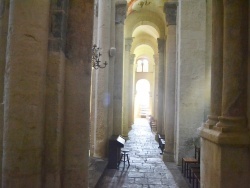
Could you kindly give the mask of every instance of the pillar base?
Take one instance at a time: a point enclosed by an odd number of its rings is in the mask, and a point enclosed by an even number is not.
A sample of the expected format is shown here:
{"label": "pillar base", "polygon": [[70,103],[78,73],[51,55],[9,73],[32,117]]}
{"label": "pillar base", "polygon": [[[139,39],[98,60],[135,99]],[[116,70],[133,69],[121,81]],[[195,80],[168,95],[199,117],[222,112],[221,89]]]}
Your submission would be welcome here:
{"label": "pillar base", "polygon": [[234,131],[226,132],[222,129],[216,127],[212,129],[209,129],[205,127],[200,127],[201,145],[201,186],[202,188],[206,187],[221,188],[225,187],[230,188],[238,187],[245,188],[249,187],[250,183],[250,160],[249,162],[250,154],[249,148],[250,144],[250,137],[249,130],[245,131]]}
{"label": "pillar base", "polygon": [[163,154],[163,161],[166,162],[174,162],[174,153],[170,152],[168,152],[164,151]]}
{"label": "pillar base", "polygon": [[208,115],[208,119],[205,123],[204,125],[205,127],[210,129],[214,127],[218,122],[219,121],[218,116]]}

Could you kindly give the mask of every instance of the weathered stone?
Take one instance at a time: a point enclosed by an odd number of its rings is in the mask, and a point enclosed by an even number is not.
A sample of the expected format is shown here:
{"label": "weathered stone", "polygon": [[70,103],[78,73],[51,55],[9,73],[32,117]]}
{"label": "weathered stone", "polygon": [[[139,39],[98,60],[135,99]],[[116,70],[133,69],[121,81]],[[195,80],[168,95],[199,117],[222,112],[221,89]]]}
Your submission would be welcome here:
{"label": "weathered stone", "polygon": [[113,131],[114,135],[121,135],[122,133],[122,120],[123,114],[122,116],[123,110],[122,102],[123,86],[123,62],[124,36],[124,20],[126,16],[126,5],[127,5],[126,1],[118,1],[116,4],[116,15],[115,38],[116,54],[114,66],[114,85],[113,90],[114,88],[113,99],[114,103],[113,110],[113,118],[114,118],[113,122],[114,128],[113,126]]}
{"label": "weathered stone", "polygon": [[72,188],[75,187],[88,187],[88,168],[89,150],[88,152],[89,144],[89,129],[90,105],[89,101],[90,97],[91,71],[92,38],[93,32],[93,11],[94,1],[90,1],[74,0],[75,1],[70,1],[69,8],[68,27],[66,49],[65,80],[65,95],[64,102],[65,100],[64,113],[64,133],[63,152],[62,187]]}
{"label": "weathered stone", "polygon": [[[165,91],[164,112],[164,130],[165,140],[166,142],[164,151],[163,156],[164,161],[174,162],[174,146],[175,138],[174,140],[175,128],[175,121],[176,113],[175,115],[176,96],[176,63],[176,27],[174,24],[173,20],[170,21],[172,22],[168,24],[168,32],[166,44],[166,55],[165,76]],[[176,10],[176,6],[171,5],[171,9],[172,11]],[[176,21],[176,17],[172,18],[170,19],[175,19]]]}
{"label": "weathered stone", "polygon": [[46,69],[48,45],[48,35],[49,15],[50,1],[29,1],[23,2],[15,0],[10,2],[9,30],[7,44],[6,59],[5,96],[4,111],[5,117],[4,117],[3,172],[3,178],[2,187],[42,187],[41,177],[43,153],[44,111],[45,95]]}
{"label": "weathered stone", "polygon": [[205,41],[206,33],[205,23],[206,9],[206,2],[198,0],[186,0],[184,1],[179,1],[179,5],[178,9],[181,13],[178,18],[177,51],[177,77],[176,94],[177,98],[176,105],[176,130],[178,130],[176,134],[176,154],[175,159],[180,165],[182,157],[187,156],[193,156],[194,148],[193,138],[198,137],[197,128],[201,126],[202,122],[204,122],[204,108],[205,68],[205,59],[206,45]]}
{"label": "weathered stone", "polygon": [[[120,187],[133,187],[131,188],[140,187],[164,187],[171,186],[175,187],[188,188],[189,186],[185,180],[177,166],[173,163],[169,163],[165,164],[162,160],[162,156],[160,154],[160,149],[158,148],[158,144],[155,140],[148,123],[146,119],[137,119],[129,132],[129,140],[127,140],[124,147],[130,150],[129,154],[130,160],[130,167],[126,162],[125,166],[121,162],[119,169],[107,169],[97,185],[97,188]],[[150,153],[146,152],[145,146],[152,148]],[[151,157],[152,150],[155,154]],[[143,155],[142,155],[138,152],[143,152]]]}

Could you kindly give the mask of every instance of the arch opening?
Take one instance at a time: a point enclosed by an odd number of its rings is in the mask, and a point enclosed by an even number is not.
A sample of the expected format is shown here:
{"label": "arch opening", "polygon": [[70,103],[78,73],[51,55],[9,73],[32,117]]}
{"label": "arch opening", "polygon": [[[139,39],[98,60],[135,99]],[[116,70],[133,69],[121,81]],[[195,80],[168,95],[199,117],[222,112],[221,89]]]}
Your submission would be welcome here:
{"label": "arch opening", "polygon": [[141,79],[137,81],[136,86],[135,102],[134,105],[134,118],[145,118],[151,113],[150,104],[150,83],[148,80],[144,79]]}

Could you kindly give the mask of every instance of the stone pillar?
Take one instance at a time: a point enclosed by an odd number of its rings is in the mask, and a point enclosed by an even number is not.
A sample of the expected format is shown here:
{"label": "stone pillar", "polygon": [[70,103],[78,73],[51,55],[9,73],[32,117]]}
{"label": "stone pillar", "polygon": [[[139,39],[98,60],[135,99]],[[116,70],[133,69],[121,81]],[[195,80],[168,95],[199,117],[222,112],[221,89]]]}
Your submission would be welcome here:
{"label": "stone pillar", "polygon": [[114,68],[114,85],[113,89],[114,93],[113,99],[114,104],[113,111],[113,119],[114,117],[113,126],[114,124],[113,131],[114,135],[118,135],[122,134],[122,106],[123,82],[123,62],[124,42],[124,21],[126,17],[126,13],[127,3],[125,0],[121,0],[116,2],[116,13],[115,24],[116,22],[115,31],[115,40],[116,54]]}
{"label": "stone pillar", "polygon": [[154,56],[155,66],[154,70],[155,74],[155,78],[154,91],[155,91],[154,94],[154,110],[152,114],[155,119],[156,119],[156,118],[158,115],[158,87],[159,73],[158,75],[159,69],[159,54],[155,54]]}
{"label": "stone pillar", "polygon": [[204,112],[205,98],[204,94],[205,86],[205,71],[206,67],[205,63],[206,45],[206,0],[187,0],[183,1],[179,1],[177,9],[178,11],[177,34],[177,55],[176,100],[176,135],[175,159],[180,165],[182,157],[193,156],[194,150],[194,139],[198,137],[197,130],[204,121]]}
{"label": "stone pillar", "polygon": [[[223,88],[222,111],[222,117],[219,118],[220,122],[216,127],[223,127],[228,128],[228,120],[231,121],[233,120],[232,128],[241,129],[245,129],[246,125],[246,113],[247,89],[246,85],[247,79],[247,50],[248,44],[246,39],[248,35],[248,23],[245,21],[248,17],[248,5],[246,1],[232,2],[228,0],[224,0],[224,23],[223,64],[224,62],[223,71]],[[229,118],[233,117],[234,119]],[[236,26],[238,27],[231,27]],[[237,33],[238,35],[234,34]]]}
{"label": "stone pillar", "polygon": [[223,1],[213,0],[212,7],[212,18],[213,16],[212,23],[212,53],[211,74],[211,91],[210,110],[210,114],[207,121],[204,125],[208,128],[211,128],[216,125],[217,121],[218,123],[218,118],[221,114],[222,91],[223,61]]}
{"label": "stone pillar", "polygon": [[158,83],[156,83],[157,87],[158,95],[158,103],[157,108],[158,106],[157,115],[155,118],[157,121],[157,132],[160,134],[165,134],[164,131],[164,105],[161,104],[164,104],[164,97],[165,89],[164,91],[165,75],[164,71],[165,69],[165,57],[164,59],[165,53],[165,48],[166,40],[164,39],[159,39],[161,38],[157,39],[158,43],[159,62],[158,65],[157,70],[158,68]]}
{"label": "stone pillar", "polygon": [[[249,178],[250,174],[250,164],[249,160],[250,156],[249,147],[250,142],[249,133],[247,126],[246,112],[247,98],[247,76],[248,54],[248,1],[236,1],[224,0],[223,3],[223,59],[223,79],[221,116],[219,116],[219,122],[213,127],[202,127],[200,134],[202,138],[201,147],[201,169],[205,169],[201,171],[201,187],[211,187],[220,188],[227,187],[231,188],[239,186],[240,181],[240,187],[245,188],[249,187],[250,182]],[[217,8],[221,6],[217,1],[212,1]],[[213,16],[213,20],[218,18]],[[222,44],[217,44],[216,47]]]}
{"label": "stone pillar", "polygon": [[113,134],[113,122],[114,118],[113,116],[113,112],[114,102],[113,104],[114,96],[113,98],[114,92],[114,73],[115,55],[116,50],[115,45],[115,17],[116,13],[115,9],[116,5],[115,0],[111,0],[111,22],[110,41],[110,47],[111,45],[110,52],[110,62],[108,67],[109,69],[109,86],[110,101],[110,105],[108,109],[108,122],[109,128],[108,135],[109,139]]}
{"label": "stone pillar", "polygon": [[46,73],[46,69],[48,45],[48,37],[49,15],[50,1],[26,1],[12,0],[10,3],[10,11],[8,35],[6,55],[6,66],[4,110],[4,117],[3,162],[2,187],[8,188],[15,187],[42,187],[42,172],[44,120],[44,113]]}
{"label": "stone pillar", "polygon": [[48,61],[47,65],[46,90],[45,117],[45,128],[44,137],[45,141],[44,146],[44,153],[45,155],[43,167],[44,167],[44,172],[43,187],[48,188],[52,187],[55,188],[61,188],[61,175],[62,153],[63,122],[64,104],[64,96],[65,64],[65,47],[66,37],[67,15],[67,0],[64,0],[59,3],[56,1],[51,2],[50,15],[51,24],[50,24]]}
{"label": "stone pillar", "polygon": [[94,156],[97,157],[104,158],[106,157],[108,134],[108,109],[110,105],[108,86],[109,77],[109,60],[110,38],[110,18],[111,4],[110,0],[100,0],[98,6],[98,17],[97,40],[97,46],[101,48],[100,65],[101,63],[102,67],[105,60],[108,64],[105,68],[100,68],[95,70],[95,82],[97,82],[92,85],[96,85],[95,90],[94,107],[92,115],[94,115],[94,122],[96,138],[95,145],[95,149]]}
{"label": "stone pillar", "polygon": [[[4,116],[4,77],[5,73],[6,57],[7,38],[8,30],[9,10],[9,0],[0,0],[0,174],[2,174],[2,164],[3,136]],[[0,176],[0,185],[2,185],[2,176]]]}
{"label": "stone pillar", "polygon": [[129,119],[129,115],[131,111],[129,103],[130,101],[130,88],[134,87],[133,86],[129,80],[131,80],[130,57],[131,43],[132,45],[133,39],[134,38],[126,38],[125,41],[125,50],[123,68],[123,75],[124,73],[123,80],[123,126],[122,124],[123,130],[123,136],[127,137],[128,135]]}
{"label": "stone pillar", "polygon": [[165,9],[167,25],[168,33],[167,32],[166,51],[166,55],[167,61],[166,59],[165,74],[165,98],[164,113],[165,140],[166,142],[164,151],[163,156],[163,160],[165,161],[169,161],[173,162],[174,160],[174,141],[175,119],[175,99],[176,67],[176,7],[176,3],[165,3],[164,9]]}
{"label": "stone pillar", "polygon": [[129,61],[129,75],[128,82],[130,87],[128,87],[129,91],[128,97],[129,97],[128,102],[129,116],[128,114],[129,121],[128,123],[130,129],[131,127],[131,126],[134,122],[134,68],[135,54],[130,54]]}
{"label": "stone pillar", "polygon": [[94,0],[85,1],[79,0],[75,0],[73,1],[69,1],[69,9],[66,49],[65,78],[65,104],[64,108],[65,112],[63,146],[63,169],[62,174],[63,178],[62,183],[62,188],[88,187],[88,172],[89,150],[89,146],[90,102],[91,68],[92,45],[93,29],[93,12]]}
{"label": "stone pillar", "polygon": [[212,0],[208,0],[210,1],[206,1],[206,42],[205,67],[205,80],[204,101],[204,119],[205,121],[208,117],[210,113],[211,93],[211,73],[212,55]]}

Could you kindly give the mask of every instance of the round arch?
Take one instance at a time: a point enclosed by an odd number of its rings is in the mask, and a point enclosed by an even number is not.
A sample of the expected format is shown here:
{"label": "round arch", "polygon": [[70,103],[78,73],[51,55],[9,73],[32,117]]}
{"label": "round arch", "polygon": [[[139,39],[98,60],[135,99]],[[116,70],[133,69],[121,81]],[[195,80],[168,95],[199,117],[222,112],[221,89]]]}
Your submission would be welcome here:
{"label": "round arch", "polygon": [[137,81],[135,87],[136,92],[135,96],[134,111],[135,112],[134,116],[135,118],[140,117],[145,117],[151,113],[150,110],[150,95],[151,89],[150,82],[146,79],[141,79]]}
{"label": "round arch", "polygon": [[130,37],[132,37],[134,31],[138,26],[147,25],[148,25],[156,29],[159,34],[160,38],[164,37],[165,35],[165,23],[163,19],[158,15],[156,14],[152,14],[152,12],[150,11],[144,11],[142,12],[134,13],[128,16],[126,20],[125,21],[125,38]]}

